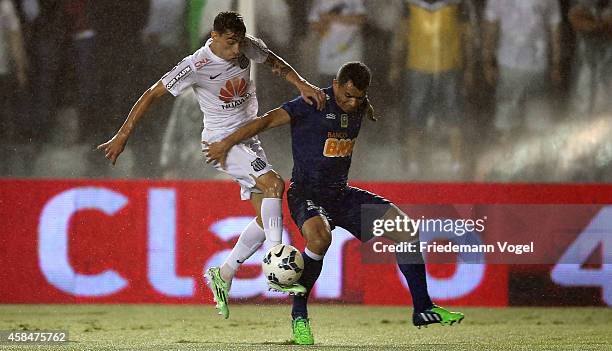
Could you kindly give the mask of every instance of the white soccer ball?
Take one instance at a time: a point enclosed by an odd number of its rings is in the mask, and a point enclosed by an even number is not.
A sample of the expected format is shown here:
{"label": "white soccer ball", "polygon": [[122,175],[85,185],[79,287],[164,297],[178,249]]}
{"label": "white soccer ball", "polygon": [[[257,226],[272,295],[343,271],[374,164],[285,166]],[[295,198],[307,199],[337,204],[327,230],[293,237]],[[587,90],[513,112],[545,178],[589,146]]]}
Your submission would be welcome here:
{"label": "white soccer ball", "polygon": [[269,281],[282,285],[290,285],[296,283],[300,278],[304,268],[304,262],[301,252],[291,245],[279,244],[268,251],[264,257],[262,265],[263,272]]}

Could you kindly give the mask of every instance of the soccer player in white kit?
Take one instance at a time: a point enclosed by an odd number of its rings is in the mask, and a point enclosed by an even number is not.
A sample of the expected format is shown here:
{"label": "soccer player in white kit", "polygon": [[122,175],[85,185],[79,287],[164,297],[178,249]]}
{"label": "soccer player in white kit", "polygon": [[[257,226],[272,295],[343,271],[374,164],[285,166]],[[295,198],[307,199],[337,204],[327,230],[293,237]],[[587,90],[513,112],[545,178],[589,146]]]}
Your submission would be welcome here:
{"label": "soccer player in white kit", "polygon": [[[207,145],[223,139],[245,124],[257,117],[258,105],[254,86],[250,79],[250,62],[263,63],[295,86],[306,101],[322,109],[326,100],[322,90],[310,84],[282,59],[268,49],[262,40],[247,35],[242,16],[234,12],[221,12],[215,17],[212,36],[203,47],[184,59],[144,93],[135,104],[118,132],[108,141],[98,146],[114,166],[136,124],[149,108],[153,102],[168,93],[177,96],[190,87],[194,90],[204,117],[204,128],[202,132],[203,151],[207,151]],[[250,200],[257,214],[256,218],[245,228],[228,257],[221,267],[210,268],[206,273],[217,307],[224,318],[229,318],[228,295],[232,280],[239,266],[255,252],[267,238],[272,247],[280,243],[282,234],[282,198],[284,190],[284,181],[271,167],[256,136],[233,147],[229,152],[224,164],[214,163],[215,168],[229,175],[241,185],[241,200]],[[298,284],[291,286],[270,286],[276,290],[297,295],[306,291]]]}

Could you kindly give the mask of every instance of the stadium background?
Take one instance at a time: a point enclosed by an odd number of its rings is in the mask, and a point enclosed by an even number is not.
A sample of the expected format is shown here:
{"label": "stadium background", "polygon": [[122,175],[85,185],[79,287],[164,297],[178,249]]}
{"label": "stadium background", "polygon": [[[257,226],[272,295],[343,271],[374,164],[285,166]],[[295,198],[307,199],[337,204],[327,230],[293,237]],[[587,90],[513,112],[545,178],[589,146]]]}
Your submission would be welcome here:
{"label": "stadium background", "polygon": [[[146,1],[97,1],[91,23],[96,39],[90,62],[77,62],[65,15],[42,6],[39,20],[31,20],[22,1],[15,1],[22,26],[29,62],[27,87],[18,87],[14,75],[6,76],[12,89],[3,89],[0,183],[0,206],[3,226],[0,249],[0,304],[160,303],[165,304],[211,304],[210,292],[203,286],[201,273],[205,267],[221,260],[252,213],[251,205],[239,201],[238,186],[224,179],[203,164],[199,154],[199,131],[193,128],[199,117],[170,122],[169,115],[197,116],[189,102],[168,99],[143,119],[114,169],[94,148],[116,130],[138,95],[191,49],[194,28],[201,20],[185,9],[183,38],[170,53],[144,40],[152,4]],[[400,104],[402,87],[387,83],[389,60],[387,51],[400,4],[396,1],[365,1],[367,13],[364,60],[372,69],[374,78],[370,96],[381,120],[365,125],[354,153],[351,180],[402,204],[599,204],[603,213],[612,201],[611,174],[612,127],[610,109],[586,115],[575,115],[569,105],[576,50],[576,35],[566,17],[572,2],[560,1],[563,17],[563,82],[549,93],[553,111],[536,110],[537,125],[512,135],[511,142],[500,143],[493,127],[494,95],[481,76],[481,35],[484,1],[474,1],[477,10],[473,55],[476,65],[476,83],[466,94],[466,116],[462,125],[465,156],[458,166],[453,162],[445,132],[435,119],[428,123],[423,158],[430,160],[416,173],[407,164],[402,124],[407,123]],[[470,306],[612,306],[611,265],[612,245],[609,234],[585,260],[561,279],[553,279],[554,261],[544,265],[433,265],[428,268],[434,298],[442,304]],[[357,242],[340,228],[313,297],[320,303],[391,305],[409,305],[409,295],[394,266],[364,265],[359,259]],[[316,79],[316,38],[308,28],[306,16],[311,1],[269,1],[198,4],[213,17],[217,6],[239,8],[245,15],[248,27],[313,83],[324,85]],[[238,303],[282,303],[289,301],[265,290],[255,254],[246,264],[233,287]],[[280,82],[262,65],[256,75],[261,113],[296,94],[287,83]],[[288,129],[266,132],[261,138],[271,162],[285,179],[290,178],[291,159]],[[287,215],[285,221],[288,241],[301,248],[304,243]],[[97,84],[84,105],[82,101],[82,81],[95,80]],[[60,39],[53,56],[45,56],[43,40]],[[172,140],[169,129],[181,128],[192,132]],[[589,218],[582,218],[582,226],[567,228],[577,239]],[[369,281],[374,274],[386,289],[383,295]],[[43,105],[40,100],[41,88],[49,93]]]}

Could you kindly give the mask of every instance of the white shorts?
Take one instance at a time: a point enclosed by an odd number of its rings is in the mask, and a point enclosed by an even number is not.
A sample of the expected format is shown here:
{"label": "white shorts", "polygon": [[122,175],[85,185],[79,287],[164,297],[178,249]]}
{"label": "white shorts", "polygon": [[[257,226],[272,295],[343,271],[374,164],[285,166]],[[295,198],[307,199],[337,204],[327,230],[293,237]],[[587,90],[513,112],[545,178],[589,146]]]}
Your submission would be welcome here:
{"label": "white shorts", "polygon": [[[272,170],[272,166],[269,163],[259,140],[256,136],[232,147],[228,153],[225,164],[225,169],[221,168],[220,164],[213,165],[218,170],[231,176],[234,180],[240,184],[241,188],[241,200],[249,200],[251,197],[251,193],[261,193],[261,191],[255,187],[256,183],[255,179],[264,174]],[[205,143],[202,148],[206,148]]]}

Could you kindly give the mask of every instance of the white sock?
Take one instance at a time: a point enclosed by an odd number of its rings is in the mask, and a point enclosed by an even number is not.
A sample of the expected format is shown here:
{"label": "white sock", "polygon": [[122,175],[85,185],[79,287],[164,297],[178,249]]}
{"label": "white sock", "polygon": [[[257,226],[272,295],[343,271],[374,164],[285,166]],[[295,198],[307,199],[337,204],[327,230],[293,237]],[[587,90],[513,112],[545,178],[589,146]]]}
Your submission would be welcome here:
{"label": "white sock", "polygon": [[324,257],[324,255],[319,255],[311,251],[306,247],[304,253],[312,259],[316,261],[321,261]]}
{"label": "white sock", "polygon": [[266,238],[264,230],[258,225],[256,218],[254,218],[247,226],[240,235],[238,240],[223,264],[221,265],[220,270],[221,276],[226,282],[230,283],[241,264],[258,250],[265,240]]}
{"label": "white sock", "polygon": [[278,198],[265,198],[262,200],[261,211],[261,217],[267,241],[268,240],[270,247],[273,247],[281,243],[283,226],[282,211],[282,199]]}

